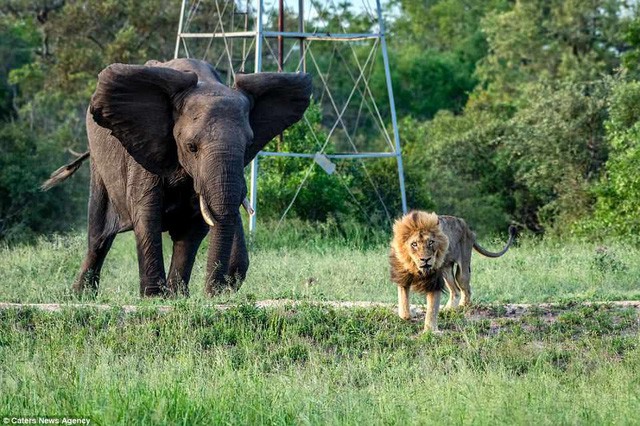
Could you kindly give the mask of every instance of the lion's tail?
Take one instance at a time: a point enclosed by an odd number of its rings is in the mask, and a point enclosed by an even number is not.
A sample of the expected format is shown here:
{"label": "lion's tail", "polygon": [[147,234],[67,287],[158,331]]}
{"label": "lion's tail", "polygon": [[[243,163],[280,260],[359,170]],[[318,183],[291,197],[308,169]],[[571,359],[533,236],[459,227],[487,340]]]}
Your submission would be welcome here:
{"label": "lion's tail", "polygon": [[491,252],[481,247],[478,243],[474,241],[473,248],[479,253],[487,257],[494,258],[500,257],[506,253],[512,244],[515,237],[517,228],[513,225],[509,227],[509,239],[505,247],[501,251],[497,252]]}
{"label": "lion's tail", "polygon": [[50,189],[65,180],[76,172],[80,167],[85,160],[90,157],[90,152],[88,151],[79,156],[76,160],[72,161],[72,162],[61,167],[52,173],[49,179],[44,182],[41,186],[41,190],[46,191]]}

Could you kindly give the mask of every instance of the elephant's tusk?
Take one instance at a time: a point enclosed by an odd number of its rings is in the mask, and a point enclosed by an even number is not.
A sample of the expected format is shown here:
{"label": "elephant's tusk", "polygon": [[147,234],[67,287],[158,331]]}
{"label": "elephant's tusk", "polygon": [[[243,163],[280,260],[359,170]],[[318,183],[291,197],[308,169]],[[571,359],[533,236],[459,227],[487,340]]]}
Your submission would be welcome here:
{"label": "elephant's tusk", "polygon": [[211,216],[210,210],[209,209],[204,201],[203,197],[201,195],[199,198],[199,202],[201,213],[203,217],[203,218],[208,225],[212,227],[215,226],[215,222]]}
{"label": "elephant's tusk", "polygon": [[255,214],[255,210],[252,207],[249,200],[245,197],[242,203],[242,206],[250,216],[254,215]]}

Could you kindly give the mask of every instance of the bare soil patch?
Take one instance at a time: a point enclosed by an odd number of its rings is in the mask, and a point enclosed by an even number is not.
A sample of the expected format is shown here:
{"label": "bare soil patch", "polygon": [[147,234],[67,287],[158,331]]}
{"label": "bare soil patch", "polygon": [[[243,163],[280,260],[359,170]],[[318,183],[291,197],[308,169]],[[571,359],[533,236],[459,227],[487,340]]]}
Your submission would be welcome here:
{"label": "bare soil patch", "polygon": [[[630,308],[640,311],[640,301],[611,301],[607,302],[544,303],[538,304],[508,304],[478,305],[463,309],[464,318],[472,321],[491,320],[491,328],[499,328],[499,322],[506,320],[517,320],[528,315],[540,318],[549,323],[555,322],[562,313],[584,306],[598,305],[621,309]],[[50,312],[59,312],[71,309],[88,309],[105,310],[120,309],[124,314],[133,313],[143,310],[155,309],[161,312],[169,312],[176,308],[170,305],[141,306],[137,305],[114,305],[83,303],[52,303],[48,304],[16,303],[8,303],[0,302],[0,310],[17,309],[33,309]],[[256,307],[262,308],[294,307],[303,305],[324,306],[339,309],[372,308],[383,308],[397,311],[397,305],[390,303],[359,301],[305,301],[285,299],[272,299],[253,302]],[[411,305],[411,310],[414,322],[424,318],[424,307],[419,305]],[[223,310],[236,306],[235,304],[210,304],[209,308]]]}

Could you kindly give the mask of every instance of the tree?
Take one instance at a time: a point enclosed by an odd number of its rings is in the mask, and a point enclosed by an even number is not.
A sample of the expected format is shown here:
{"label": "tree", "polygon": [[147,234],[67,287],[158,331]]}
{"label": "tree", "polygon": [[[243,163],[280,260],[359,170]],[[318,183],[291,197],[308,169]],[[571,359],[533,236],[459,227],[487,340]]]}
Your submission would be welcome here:
{"label": "tree", "polygon": [[507,128],[501,142],[505,156],[503,160],[509,165],[513,173],[514,185],[512,194],[515,202],[514,216],[529,228],[539,232],[556,228],[562,230],[588,213],[592,202],[589,192],[590,185],[596,182],[602,170],[608,152],[604,138],[604,122],[607,116],[608,84],[601,82],[589,83],[572,83],[538,84],[530,87],[526,93],[528,103],[519,109],[508,123]]}
{"label": "tree", "polygon": [[[47,233],[64,230],[75,223],[82,209],[78,207],[86,202],[87,186],[83,185],[81,189],[74,185],[64,185],[46,193],[39,190],[41,184],[51,172],[54,165],[61,164],[64,159],[64,153],[59,151],[56,146],[36,137],[23,122],[5,124],[0,129],[0,240],[19,241],[26,240],[40,233]],[[85,178],[88,174],[85,169],[82,173]]]}
{"label": "tree", "polygon": [[[398,17],[390,23],[390,58],[396,103],[400,115],[412,115],[421,119],[432,118],[439,110],[445,109],[460,113],[469,94],[477,84],[475,73],[476,63],[487,54],[487,44],[480,25],[484,16],[488,13],[505,9],[510,2],[503,0],[438,0],[430,1],[400,0],[393,4],[400,9]],[[379,66],[372,79],[372,84],[380,94],[385,87],[384,72]]]}
{"label": "tree", "polygon": [[[609,88],[601,76],[614,73],[619,63],[623,43],[621,29],[629,18],[620,13],[622,2],[605,0],[593,2],[539,0],[531,2],[518,1],[506,10],[495,9],[483,17],[481,27],[488,44],[488,54],[479,61],[476,75],[481,83],[473,90],[460,118],[438,114],[433,121],[435,127],[444,126],[443,132],[434,134],[434,138],[443,140],[450,152],[458,153],[463,158],[494,167],[468,171],[458,167],[459,182],[494,182],[506,185],[506,189],[494,188],[487,192],[500,199],[498,205],[515,220],[535,232],[561,228],[588,214],[594,201],[589,189],[600,178],[607,155],[603,124],[607,116],[606,100]],[[477,129],[474,139],[469,145],[464,143],[466,131],[464,123]],[[487,133],[481,131],[488,128],[495,130]]]}
{"label": "tree", "polygon": [[578,225],[582,230],[599,236],[610,234],[634,238],[640,235],[640,176],[637,172],[640,168],[640,82],[619,80],[614,83],[609,103],[609,118],[606,123],[606,136],[610,151],[609,157],[605,167],[606,171],[598,185],[593,188],[596,199],[595,209],[593,215]]}
{"label": "tree", "polygon": [[640,17],[638,16],[639,6],[636,2],[634,6],[628,11],[632,13],[632,18],[624,21],[621,31],[624,43],[620,49],[622,52],[622,64],[629,78],[639,79],[640,75]]}
{"label": "tree", "polygon": [[0,56],[3,60],[0,66],[0,141],[2,145],[0,156],[0,238],[18,239],[36,233],[68,229],[79,223],[86,210],[87,175],[86,171],[50,193],[41,193],[38,186],[54,170],[73,157],[68,150],[83,151],[87,146],[84,122],[87,105],[95,86],[96,76],[102,68],[112,62],[128,62],[141,63],[151,58],[165,59],[170,57],[174,40],[178,5],[175,1],[93,0],[81,2],[66,2],[62,0],[8,0],[0,6]]}
{"label": "tree", "polygon": [[8,120],[12,116],[17,115],[17,107],[15,103],[18,93],[18,87],[9,83],[9,74],[12,69],[21,67],[31,62],[33,50],[37,44],[37,34],[34,27],[28,22],[11,20],[10,18],[0,16],[0,121]]}
{"label": "tree", "polygon": [[511,9],[504,11],[493,11],[482,20],[482,28],[489,46],[489,53],[479,63],[477,73],[481,86],[495,102],[517,103],[524,92],[528,83],[563,80],[575,82],[587,82],[599,79],[602,74],[611,73],[619,64],[619,51],[621,40],[620,25],[623,19],[620,14],[621,2],[617,0],[600,0],[589,2],[574,0],[537,0],[533,1],[516,1]]}

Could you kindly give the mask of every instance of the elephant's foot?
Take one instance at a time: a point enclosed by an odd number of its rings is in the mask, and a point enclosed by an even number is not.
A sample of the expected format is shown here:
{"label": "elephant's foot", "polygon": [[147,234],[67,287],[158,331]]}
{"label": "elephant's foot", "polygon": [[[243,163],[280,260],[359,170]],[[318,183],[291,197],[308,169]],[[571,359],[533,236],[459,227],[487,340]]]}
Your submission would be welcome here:
{"label": "elephant's foot", "polygon": [[97,295],[99,283],[99,275],[92,270],[87,270],[81,272],[76,279],[71,289],[74,294],[78,297],[86,297],[93,298]]}
{"label": "elephant's foot", "polygon": [[213,277],[205,284],[205,291],[206,295],[211,297],[226,293],[234,293],[238,291],[242,285],[246,276],[247,267],[241,268],[230,268],[233,272],[229,271],[229,274],[218,274],[218,267],[208,274]]}
{"label": "elephant's foot", "polygon": [[169,279],[167,286],[167,297],[175,298],[181,296],[185,297],[189,297],[189,292],[188,283],[184,281],[184,280],[180,278],[174,279]]}
{"label": "elephant's foot", "polygon": [[224,294],[228,294],[237,292],[238,288],[230,285],[224,285],[215,284],[211,285],[206,285],[205,290],[207,296],[212,297],[218,296]]}
{"label": "elephant's foot", "polygon": [[205,288],[206,296],[212,297],[227,293],[234,293],[238,291],[243,283],[243,279],[237,276],[233,278],[228,276],[226,276],[223,282],[216,281],[212,283],[208,283]]}
{"label": "elephant's foot", "polygon": [[165,280],[161,279],[150,283],[141,282],[140,287],[140,297],[166,297],[171,295],[170,290]]}

